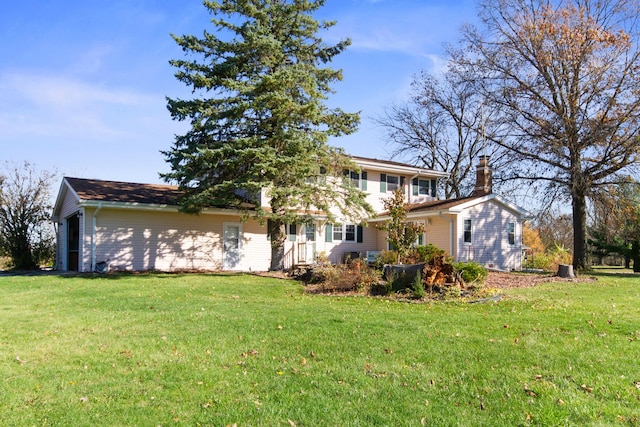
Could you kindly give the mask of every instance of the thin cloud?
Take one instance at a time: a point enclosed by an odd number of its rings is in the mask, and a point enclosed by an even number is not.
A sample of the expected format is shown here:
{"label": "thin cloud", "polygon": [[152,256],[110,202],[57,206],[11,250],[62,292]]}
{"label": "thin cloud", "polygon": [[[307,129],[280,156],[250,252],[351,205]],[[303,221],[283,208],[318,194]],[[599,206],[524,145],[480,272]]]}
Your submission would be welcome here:
{"label": "thin cloud", "polygon": [[114,122],[114,117],[123,112],[147,108],[162,102],[162,98],[139,93],[124,89],[112,89],[105,85],[90,83],[63,76],[47,76],[25,73],[5,73],[0,76],[0,137],[21,135],[54,136],[64,136],[91,135],[95,137],[114,137],[122,134],[121,123]]}

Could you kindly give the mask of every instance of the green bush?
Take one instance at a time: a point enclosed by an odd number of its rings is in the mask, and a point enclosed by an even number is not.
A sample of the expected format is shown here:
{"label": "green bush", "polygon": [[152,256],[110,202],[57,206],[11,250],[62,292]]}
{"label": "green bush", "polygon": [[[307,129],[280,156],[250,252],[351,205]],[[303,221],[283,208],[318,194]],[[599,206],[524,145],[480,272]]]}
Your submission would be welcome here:
{"label": "green bush", "polygon": [[487,269],[482,265],[475,262],[454,262],[453,265],[456,272],[460,274],[462,279],[465,283],[480,282],[484,282],[488,274]]}
{"label": "green bush", "polygon": [[414,279],[411,289],[413,297],[417,299],[421,299],[425,297],[426,293],[425,290],[422,280],[422,276],[421,274],[417,274]]}
{"label": "green bush", "polygon": [[398,258],[398,253],[395,251],[389,250],[385,250],[387,251],[382,251],[380,255],[377,258],[377,267],[381,268],[382,266],[390,264],[392,265],[397,264]]}
{"label": "green bush", "polygon": [[430,263],[434,257],[439,256],[444,256],[447,252],[431,244],[426,244],[428,245],[414,247],[414,250],[416,257],[415,263]]}

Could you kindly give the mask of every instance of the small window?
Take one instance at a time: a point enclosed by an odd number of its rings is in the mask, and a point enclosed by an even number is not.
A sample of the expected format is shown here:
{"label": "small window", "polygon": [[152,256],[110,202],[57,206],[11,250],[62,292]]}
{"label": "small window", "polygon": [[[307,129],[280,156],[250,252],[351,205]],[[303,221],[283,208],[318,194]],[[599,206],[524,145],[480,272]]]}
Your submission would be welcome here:
{"label": "small window", "polygon": [[341,224],[334,224],[333,229],[333,240],[337,241],[341,241],[343,238],[343,225]]}
{"label": "small window", "polygon": [[347,224],[346,226],[345,224],[344,240],[347,241],[355,241],[356,239],[356,226],[352,224]]}
{"label": "small window", "polygon": [[288,227],[288,239],[289,241],[293,241],[295,242],[297,238],[297,229],[296,224],[289,224]]}
{"label": "small window", "polygon": [[508,243],[511,245],[515,245],[515,224],[514,222],[510,222],[509,224],[508,222]]}
{"label": "small window", "polygon": [[464,243],[468,244],[472,243],[472,223],[471,219],[465,219],[464,222]]}

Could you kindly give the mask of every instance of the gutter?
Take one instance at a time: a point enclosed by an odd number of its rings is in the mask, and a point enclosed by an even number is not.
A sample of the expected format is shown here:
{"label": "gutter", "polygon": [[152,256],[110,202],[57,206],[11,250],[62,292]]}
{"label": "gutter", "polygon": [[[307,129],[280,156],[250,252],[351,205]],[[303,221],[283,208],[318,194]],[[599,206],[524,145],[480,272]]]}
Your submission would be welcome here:
{"label": "gutter", "polygon": [[94,212],[92,216],[92,243],[91,252],[92,260],[91,267],[92,271],[96,272],[96,249],[97,227],[97,217],[102,208],[102,202],[98,202],[97,208]]}

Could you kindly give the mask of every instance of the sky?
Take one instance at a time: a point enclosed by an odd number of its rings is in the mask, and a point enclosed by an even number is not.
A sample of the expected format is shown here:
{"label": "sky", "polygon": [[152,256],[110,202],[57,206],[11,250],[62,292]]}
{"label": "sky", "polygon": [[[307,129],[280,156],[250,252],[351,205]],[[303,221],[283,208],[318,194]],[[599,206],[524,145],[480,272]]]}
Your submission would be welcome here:
{"label": "sky", "polygon": [[[29,162],[38,169],[52,171],[63,176],[147,183],[162,183],[159,173],[170,171],[161,151],[170,149],[175,136],[186,132],[189,123],[173,121],[166,107],[166,97],[189,99],[191,90],[174,78],[175,69],[169,65],[169,59],[184,59],[184,54],[169,34],[201,36],[204,30],[214,31],[209,13],[200,0],[51,0],[5,1],[0,8],[0,161],[18,164]],[[331,67],[343,70],[343,80],[334,86],[327,105],[362,114],[357,133],[330,140],[331,145],[342,147],[349,154],[388,160],[394,147],[385,140],[385,132],[373,121],[392,105],[404,102],[411,93],[411,82],[421,71],[438,72],[444,65],[443,44],[456,42],[462,24],[475,21],[476,4],[474,0],[326,0],[325,6],[316,13],[316,18],[337,21],[335,26],[319,35],[329,45],[349,37],[353,44],[333,60]]]}

